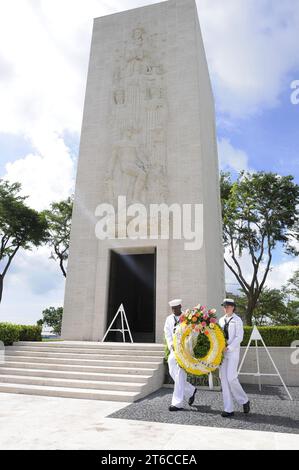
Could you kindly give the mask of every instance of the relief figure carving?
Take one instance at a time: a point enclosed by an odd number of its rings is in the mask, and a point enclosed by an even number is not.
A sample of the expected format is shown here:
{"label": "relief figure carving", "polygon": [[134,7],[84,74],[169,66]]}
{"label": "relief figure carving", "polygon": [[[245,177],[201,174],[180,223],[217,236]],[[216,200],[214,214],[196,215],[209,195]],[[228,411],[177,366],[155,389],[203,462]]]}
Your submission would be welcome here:
{"label": "relief figure carving", "polygon": [[109,185],[111,194],[110,195],[113,201],[119,195],[126,195],[128,200],[131,202],[141,202],[144,198],[144,191],[146,183],[147,169],[147,165],[146,158],[139,145],[136,136],[139,131],[133,128],[128,128],[123,131],[123,137],[118,143],[113,146],[111,158],[107,169],[106,182]]}
{"label": "relief figure carving", "polygon": [[167,167],[166,156],[167,152],[166,135],[166,130],[168,110],[167,101],[167,92],[165,84],[165,70],[163,62],[163,44],[166,40],[162,33],[149,35],[143,27],[139,25],[130,31],[128,39],[120,43],[114,53],[115,61],[112,77],[111,106],[108,120],[111,131],[110,135],[111,149],[108,156],[105,177],[106,193],[110,201],[115,202],[118,195],[126,195],[129,202],[136,202],[149,203],[154,201],[161,202],[167,199]]}

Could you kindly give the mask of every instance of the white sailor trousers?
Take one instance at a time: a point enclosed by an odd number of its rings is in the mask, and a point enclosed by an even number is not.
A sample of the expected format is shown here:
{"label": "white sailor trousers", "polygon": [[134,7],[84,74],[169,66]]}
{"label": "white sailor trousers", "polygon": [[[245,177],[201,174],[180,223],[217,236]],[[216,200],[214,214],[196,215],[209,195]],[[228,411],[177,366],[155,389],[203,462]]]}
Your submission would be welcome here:
{"label": "white sailor trousers", "polygon": [[171,376],[174,381],[174,390],[172,398],[172,405],[179,408],[183,406],[184,398],[188,399],[194,394],[195,387],[187,381],[187,374],[177,363],[174,355],[174,351],[171,351],[168,360],[169,372]]}
{"label": "white sailor trousers", "polygon": [[238,379],[238,371],[239,357],[240,353],[238,349],[237,351],[228,352],[230,351],[225,352],[223,362],[219,369],[222,388],[223,399],[224,405],[224,411],[231,413],[234,409],[233,398],[234,398],[240,406],[248,402],[248,398],[240,383]]}

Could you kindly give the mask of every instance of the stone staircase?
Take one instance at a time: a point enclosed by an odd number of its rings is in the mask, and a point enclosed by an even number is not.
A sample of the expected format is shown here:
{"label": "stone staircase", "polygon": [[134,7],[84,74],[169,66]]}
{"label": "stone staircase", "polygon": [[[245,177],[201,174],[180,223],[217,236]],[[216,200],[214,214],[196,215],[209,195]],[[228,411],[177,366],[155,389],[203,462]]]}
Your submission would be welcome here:
{"label": "stone staircase", "polygon": [[55,342],[19,342],[5,348],[4,362],[0,364],[0,392],[75,398],[92,399],[125,402],[133,402],[155,391],[163,385],[164,375],[164,367],[163,362],[164,354],[163,345],[148,343],[106,343],[75,341],[59,341]]}

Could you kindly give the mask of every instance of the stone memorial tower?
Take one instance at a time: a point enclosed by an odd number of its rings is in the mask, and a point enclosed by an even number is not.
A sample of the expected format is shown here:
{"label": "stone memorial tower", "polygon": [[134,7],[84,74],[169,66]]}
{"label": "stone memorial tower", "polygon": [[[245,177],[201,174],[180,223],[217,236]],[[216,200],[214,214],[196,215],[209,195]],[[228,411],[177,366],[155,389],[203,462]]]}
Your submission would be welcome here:
{"label": "stone memorial tower", "polygon": [[[224,293],[224,271],[218,165],[215,128],[214,103],[195,0],[171,0],[95,19],[94,23],[76,183],[69,258],[66,283],[62,335],[63,339],[101,341],[120,304],[123,303],[135,342],[162,342],[165,317],[169,312],[168,300],[175,297],[183,298],[183,307],[191,307],[198,303],[219,309]],[[153,205],[164,209],[159,225],[151,212],[146,220],[153,228],[141,221],[144,236],[129,236],[123,227],[134,219],[134,213],[141,204],[145,211]],[[104,208],[115,207],[115,233],[109,229],[105,239],[99,237],[99,221],[103,219]],[[123,340],[119,333],[109,333],[108,341]],[[162,236],[162,225],[166,220],[170,236]],[[129,207],[125,224],[122,217],[124,205]],[[198,234],[197,244],[192,242],[192,232]],[[188,226],[188,215],[197,213],[193,218]],[[167,220],[167,208],[171,216]]]}

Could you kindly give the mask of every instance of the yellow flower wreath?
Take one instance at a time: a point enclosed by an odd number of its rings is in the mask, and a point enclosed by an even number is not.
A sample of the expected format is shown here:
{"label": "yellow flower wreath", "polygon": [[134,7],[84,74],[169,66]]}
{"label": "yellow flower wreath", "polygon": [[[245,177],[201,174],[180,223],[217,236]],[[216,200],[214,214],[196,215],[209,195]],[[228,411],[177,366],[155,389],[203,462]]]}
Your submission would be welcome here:
{"label": "yellow flower wreath", "polygon": [[177,328],[174,337],[174,352],[177,363],[188,373],[194,375],[204,375],[214,371],[218,368],[222,360],[222,356],[226,343],[222,329],[216,324],[211,323],[210,325],[205,328],[205,333],[210,342],[210,348],[206,356],[199,358],[194,357],[193,352],[193,348],[196,343],[198,334],[204,334],[195,331],[191,324],[183,321]]}

